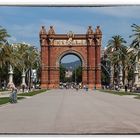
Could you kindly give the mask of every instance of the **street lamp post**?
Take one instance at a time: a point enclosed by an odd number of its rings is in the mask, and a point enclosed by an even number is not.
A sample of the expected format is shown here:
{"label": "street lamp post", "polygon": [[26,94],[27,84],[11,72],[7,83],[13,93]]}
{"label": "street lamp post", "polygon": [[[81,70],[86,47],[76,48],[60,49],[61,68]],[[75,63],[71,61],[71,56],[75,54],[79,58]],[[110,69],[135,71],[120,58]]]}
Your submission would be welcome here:
{"label": "street lamp post", "polygon": [[75,67],[75,86],[76,84],[76,65]]}
{"label": "street lamp post", "polygon": [[[139,83],[139,78],[138,65],[138,52],[136,55],[135,63],[135,67],[134,76],[135,74],[134,81],[134,85],[137,87]],[[136,50],[135,49],[135,51],[136,51]]]}
{"label": "street lamp post", "polygon": [[120,63],[119,66],[119,84],[121,88],[123,85],[122,78],[123,76],[122,69],[123,71],[122,67],[122,63]]}
{"label": "street lamp post", "polygon": [[26,76],[24,67],[23,69],[22,74],[22,82],[21,86],[25,86],[26,88],[25,76]]}

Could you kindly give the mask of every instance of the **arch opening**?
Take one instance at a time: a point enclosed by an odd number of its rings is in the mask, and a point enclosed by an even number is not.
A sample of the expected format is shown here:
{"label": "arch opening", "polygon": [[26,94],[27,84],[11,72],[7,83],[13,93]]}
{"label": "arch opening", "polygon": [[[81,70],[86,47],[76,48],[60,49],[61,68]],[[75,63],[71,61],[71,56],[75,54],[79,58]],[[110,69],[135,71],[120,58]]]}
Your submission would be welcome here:
{"label": "arch opening", "polygon": [[72,52],[68,52],[70,53],[66,53],[62,55],[61,56],[59,60],[59,69],[60,77],[59,75],[60,83],[60,87],[65,88],[76,88],[74,87],[81,86],[82,84],[82,68],[83,62],[82,58],[78,55]]}

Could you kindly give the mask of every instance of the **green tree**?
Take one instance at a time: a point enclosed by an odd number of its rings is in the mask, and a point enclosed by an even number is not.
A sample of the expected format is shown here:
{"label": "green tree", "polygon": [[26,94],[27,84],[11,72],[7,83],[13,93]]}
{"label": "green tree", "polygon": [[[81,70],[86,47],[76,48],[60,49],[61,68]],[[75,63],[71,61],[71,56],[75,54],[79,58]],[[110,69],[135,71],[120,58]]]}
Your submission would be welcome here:
{"label": "green tree", "polygon": [[110,81],[110,60],[109,62],[106,54],[104,54],[104,55],[101,59],[101,72],[102,70],[101,77],[101,81],[102,85],[109,85]]}
{"label": "green tree", "polygon": [[7,54],[8,52],[7,47],[8,45],[7,38],[10,37],[10,36],[7,31],[7,30],[0,26],[0,67],[1,67],[6,63],[6,59],[4,58],[7,58]]}
{"label": "green tree", "polygon": [[0,82],[4,80],[8,80],[8,75],[9,67],[11,67],[14,71],[14,80],[16,84],[20,83],[21,81],[21,76],[23,73],[24,72],[29,73],[28,80],[31,84],[31,73],[32,69],[37,69],[39,74],[40,68],[40,52],[34,47],[27,44],[20,43],[16,44],[14,44],[10,45],[7,40],[8,36],[9,38],[10,36],[5,29],[0,26]]}
{"label": "green tree", "polygon": [[61,63],[60,65],[60,82],[65,82],[65,77],[66,69]]}
{"label": "green tree", "polygon": [[139,50],[140,48],[140,26],[139,26],[135,24],[133,24],[132,26],[131,24],[132,30],[134,33],[135,34],[130,35],[130,38],[133,38],[133,40],[131,44],[131,47],[136,49]]}
{"label": "green tree", "polygon": [[1,86],[1,82],[5,80],[8,80],[6,79],[8,78],[6,73],[8,70],[7,61],[8,55],[9,57],[9,52],[7,48],[8,45],[9,47],[8,41],[7,43],[7,38],[10,37],[10,36],[5,28],[4,28],[0,26],[0,88]]}
{"label": "green tree", "polygon": [[10,37],[10,36],[7,31],[6,29],[1,26],[0,27],[0,46],[2,46],[6,41],[7,43],[7,38]]}
{"label": "green tree", "polygon": [[[109,58],[111,62],[111,69],[113,69],[112,74],[114,78],[112,81],[114,84],[114,79],[117,83],[118,82],[119,68],[118,70],[119,66],[120,65],[124,65],[125,63],[125,59],[126,55],[123,54],[126,54],[127,51],[126,42],[120,35],[115,35],[117,36],[113,36],[108,42],[107,49],[107,54],[111,57]],[[124,70],[124,67],[123,68]]]}
{"label": "green tree", "polygon": [[26,82],[28,83],[29,89],[30,89],[32,85],[32,81],[31,77],[32,73],[31,74],[33,68],[34,69],[41,69],[39,68],[40,66],[40,55],[37,49],[34,47],[27,44],[19,43],[20,44],[15,44],[15,50],[17,55],[18,61],[17,59],[18,63],[17,61],[18,65],[17,68],[21,73],[22,71],[22,76],[25,73],[27,75]]}
{"label": "green tree", "polygon": [[[133,38],[132,42],[130,46],[132,48],[132,52],[134,57],[134,63],[135,65],[134,64],[135,68],[133,66],[133,74],[134,76],[134,71],[137,71],[138,67],[138,64],[137,66],[140,56],[140,26],[139,26],[135,24],[133,24],[132,26],[131,24],[133,34],[129,36],[131,37],[129,38]],[[139,75],[135,75],[135,78],[138,79],[136,77]],[[133,81],[137,83],[137,80],[136,80]],[[131,73],[132,75],[132,70]]]}
{"label": "green tree", "polygon": [[[75,70],[74,69],[72,74],[72,81],[78,83],[82,82],[82,67],[81,66],[78,66]],[[76,79],[75,79],[76,78]],[[76,80],[76,81],[75,81]]]}

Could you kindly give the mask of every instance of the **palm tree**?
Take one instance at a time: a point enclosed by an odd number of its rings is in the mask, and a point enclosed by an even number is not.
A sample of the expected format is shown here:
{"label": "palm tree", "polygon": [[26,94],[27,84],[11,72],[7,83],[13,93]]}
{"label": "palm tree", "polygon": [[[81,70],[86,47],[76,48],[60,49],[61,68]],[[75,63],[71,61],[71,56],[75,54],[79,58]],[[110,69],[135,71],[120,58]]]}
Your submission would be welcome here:
{"label": "palm tree", "polygon": [[[116,81],[116,82],[122,84],[122,63],[123,65],[125,58],[124,60],[124,56],[123,53],[126,52],[126,47],[125,45],[126,41],[119,35],[115,35],[117,36],[113,36],[108,42],[107,49],[107,53],[112,55],[110,55],[111,65],[111,84],[114,84],[115,79],[114,78],[118,79]],[[119,82],[118,80],[119,77]]]}
{"label": "palm tree", "polygon": [[[11,36],[7,33],[7,30],[0,26],[0,55],[1,57],[0,57],[0,67],[2,67],[2,65],[4,65],[5,64],[5,57],[7,53],[6,52],[7,52],[7,49],[6,46],[8,46],[7,38]],[[6,54],[5,53],[6,53]]]}
{"label": "palm tree", "polygon": [[37,67],[38,66],[39,66],[40,61],[39,63],[40,58],[39,60],[39,54],[37,50],[38,49],[36,49],[32,46],[31,46],[28,44],[18,43],[20,44],[15,44],[16,46],[16,52],[18,60],[17,61],[18,63],[17,68],[20,69],[18,70],[22,72],[22,84],[20,84],[26,86],[25,77],[27,72],[28,74],[28,85],[30,89],[31,83],[30,85],[31,81],[31,73],[32,69]]}
{"label": "palm tree", "polygon": [[[127,51],[127,58],[125,60],[126,64],[125,62],[125,73],[127,70],[127,76],[128,74],[127,80],[127,84],[128,82],[131,86],[132,85],[134,74],[134,70],[135,70],[134,66],[135,62],[135,56],[132,48],[129,48]],[[126,79],[125,80],[126,82]]]}
{"label": "palm tree", "polygon": [[7,61],[9,68],[9,80],[8,87],[14,86],[13,79],[13,73],[15,69],[19,70],[21,64],[19,55],[20,55],[18,51],[18,47],[14,44],[10,45],[9,45],[8,49],[10,53],[9,53]]}
{"label": "palm tree", "polygon": [[134,29],[131,30],[135,33],[130,36],[130,39],[131,37],[134,38],[131,44],[131,48],[132,47],[136,49],[140,49],[140,26],[139,26],[135,24],[134,24],[130,26]]}
{"label": "palm tree", "polygon": [[28,58],[27,62],[28,72],[28,81],[29,91],[31,88],[33,83],[31,82],[33,82],[31,77],[32,75],[32,69],[34,69],[38,68],[38,67],[40,64],[40,56],[39,58],[40,55],[38,51],[35,47],[31,46],[28,46],[28,51],[27,52]]}
{"label": "palm tree", "polygon": [[[3,68],[7,67],[7,70],[9,67],[9,86],[12,82],[13,84],[13,72],[15,68],[19,70],[19,72],[22,72],[22,83],[25,83],[25,78],[26,72],[30,71],[30,78],[28,79],[31,79],[31,70],[34,68],[38,68],[36,67],[40,66],[40,56],[38,50],[28,44],[18,43],[19,44],[14,44],[10,45],[7,40],[7,37],[11,37],[10,36],[5,29],[0,26],[0,73],[3,69]],[[0,80],[1,83],[1,79]],[[1,75],[0,77],[1,78]]]}
{"label": "palm tree", "polygon": [[132,30],[134,33],[135,34],[133,34],[129,37],[134,39],[133,40],[131,44],[132,49],[133,48],[135,55],[135,73],[134,71],[135,75],[135,80],[134,84],[137,86],[139,81],[138,77],[139,79],[138,65],[138,60],[140,56],[140,26],[139,26],[135,24],[133,24],[132,26],[131,24]]}
{"label": "palm tree", "polygon": [[133,78],[132,73],[130,76],[130,71],[133,71],[134,65],[134,55],[131,49],[132,48],[128,48],[123,54],[124,55],[123,60],[124,71],[123,69],[124,77],[124,85],[127,85],[128,84],[131,79],[132,81],[132,76]]}
{"label": "palm tree", "polygon": [[0,46],[4,44],[3,43],[7,42],[7,37],[11,37],[10,36],[5,28],[4,28],[0,26]]}
{"label": "palm tree", "polygon": [[18,64],[17,69],[22,72],[22,84],[21,85],[26,87],[25,77],[27,68],[27,61],[28,57],[27,52],[28,46],[26,44],[18,43],[20,44],[15,44],[16,51],[17,53],[16,52],[18,60]]}
{"label": "palm tree", "polygon": [[[0,84],[1,86],[1,81],[2,79],[1,78],[3,77],[3,73],[4,73],[6,69],[7,71],[7,60],[9,55],[9,51],[8,47],[9,45],[7,40],[8,36],[9,38],[10,36],[7,31],[7,30],[0,26],[0,70],[1,68],[0,77]],[[4,78],[3,80],[5,80]]]}

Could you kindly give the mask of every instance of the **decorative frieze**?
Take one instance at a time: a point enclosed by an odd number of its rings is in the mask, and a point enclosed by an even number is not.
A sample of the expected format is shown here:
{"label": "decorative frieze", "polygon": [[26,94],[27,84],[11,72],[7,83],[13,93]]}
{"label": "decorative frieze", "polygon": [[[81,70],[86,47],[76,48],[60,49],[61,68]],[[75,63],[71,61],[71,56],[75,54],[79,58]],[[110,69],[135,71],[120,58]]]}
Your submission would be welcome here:
{"label": "decorative frieze", "polygon": [[63,46],[64,44],[64,46],[72,44],[70,45],[87,45],[87,41],[85,40],[71,40],[71,42],[68,41],[70,40],[54,40],[54,44],[52,45],[59,45]]}

